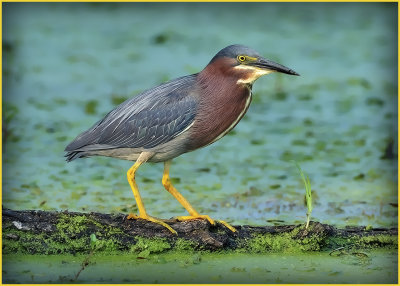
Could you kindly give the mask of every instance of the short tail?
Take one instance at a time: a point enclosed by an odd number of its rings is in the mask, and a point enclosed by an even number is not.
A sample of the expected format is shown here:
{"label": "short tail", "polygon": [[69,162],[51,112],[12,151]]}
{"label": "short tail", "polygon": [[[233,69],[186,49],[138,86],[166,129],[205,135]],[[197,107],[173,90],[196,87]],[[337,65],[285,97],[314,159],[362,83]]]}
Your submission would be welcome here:
{"label": "short tail", "polygon": [[84,151],[67,151],[66,155],[63,157],[66,157],[66,161],[69,162],[79,158],[83,158],[88,156],[86,152]]}

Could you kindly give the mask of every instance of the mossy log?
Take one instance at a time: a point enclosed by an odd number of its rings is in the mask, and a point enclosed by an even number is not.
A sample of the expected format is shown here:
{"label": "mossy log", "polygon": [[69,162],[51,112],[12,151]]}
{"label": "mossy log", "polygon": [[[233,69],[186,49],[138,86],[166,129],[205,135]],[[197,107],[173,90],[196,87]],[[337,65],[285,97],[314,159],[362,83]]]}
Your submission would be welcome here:
{"label": "mossy log", "polygon": [[174,220],[166,221],[170,226],[177,231],[178,235],[174,235],[162,226],[142,220],[128,220],[126,214],[114,214],[38,211],[32,210],[18,211],[2,209],[3,254],[15,253],[40,254],[58,254],[69,253],[73,254],[88,253],[93,250],[94,243],[97,252],[129,251],[139,253],[154,253],[166,251],[204,250],[215,251],[240,251],[254,253],[282,252],[331,251],[338,249],[344,249],[397,248],[397,228],[387,229],[382,228],[348,227],[341,229],[317,222],[311,222],[308,229],[303,225],[265,226],[261,227],[249,226],[235,226],[238,232],[234,233],[220,224],[212,225],[204,220],[196,220],[181,222]]}

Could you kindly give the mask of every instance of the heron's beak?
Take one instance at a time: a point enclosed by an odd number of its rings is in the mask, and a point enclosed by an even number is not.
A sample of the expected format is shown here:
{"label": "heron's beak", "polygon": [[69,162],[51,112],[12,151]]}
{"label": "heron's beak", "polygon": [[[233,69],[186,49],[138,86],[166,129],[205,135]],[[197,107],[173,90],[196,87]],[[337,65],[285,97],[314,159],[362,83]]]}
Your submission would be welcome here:
{"label": "heron's beak", "polygon": [[288,68],[284,66],[267,59],[263,58],[258,58],[257,61],[249,64],[251,65],[261,69],[278,72],[287,74],[299,76],[299,74],[293,70]]}

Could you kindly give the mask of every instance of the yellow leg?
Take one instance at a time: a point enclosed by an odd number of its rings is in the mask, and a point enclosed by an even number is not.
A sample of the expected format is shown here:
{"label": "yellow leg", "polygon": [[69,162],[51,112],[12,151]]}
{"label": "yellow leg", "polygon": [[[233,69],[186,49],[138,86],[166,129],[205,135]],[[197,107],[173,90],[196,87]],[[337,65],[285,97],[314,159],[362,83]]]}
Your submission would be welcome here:
{"label": "yellow leg", "polygon": [[[164,163],[164,170],[163,174],[162,183],[166,190],[175,197],[182,206],[189,212],[190,216],[180,216],[176,218],[181,221],[187,220],[200,219],[204,219],[208,220],[211,224],[215,225],[215,221],[212,219],[207,215],[200,215],[192,206],[176,189],[171,183],[170,181],[169,170],[171,162],[170,160]],[[217,221],[219,222],[225,226],[233,232],[237,231],[234,227],[230,226],[227,222],[220,220]]]}
{"label": "yellow leg", "polygon": [[169,225],[162,221],[153,217],[149,216],[146,211],[138,189],[137,185],[135,181],[135,173],[141,164],[145,162],[145,160],[140,160],[140,156],[139,158],[133,166],[128,170],[127,175],[128,181],[130,185],[134,195],[137,205],[139,211],[139,215],[129,214],[127,218],[128,219],[143,219],[159,224],[163,226],[173,233],[177,234],[175,230],[170,227]]}

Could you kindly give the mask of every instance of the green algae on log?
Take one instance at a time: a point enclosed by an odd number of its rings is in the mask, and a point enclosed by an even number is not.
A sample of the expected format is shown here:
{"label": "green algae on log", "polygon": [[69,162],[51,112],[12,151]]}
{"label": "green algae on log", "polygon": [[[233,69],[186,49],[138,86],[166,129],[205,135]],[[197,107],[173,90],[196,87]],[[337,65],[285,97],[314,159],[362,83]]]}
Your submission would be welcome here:
{"label": "green algae on log", "polygon": [[283,252],[288,253],[315,251],[332,251],[339,248],[363,249],[382,248],[397,249],[397,228],[385,229],[381,228],[349,227],[341,229],[317,222],[310,222],[309,228],[305,229],[304,225],[268,226],[259,227],[249,226],[235,226],[239,232],[233,233],[222,225],[218,224],[214,226],[203,220],[196,220],[181,222],[171,219],[166,222],[177,231],[178,235],[174,235],[162,226],[142,220],[127,220],[127,215],[121,214],[88,213],[36,211],[32,210],[18,211],[3,209],[2,213],[3,247],[3,254],[16,253],[39,254],[89,253],[91,249],[91,235],[95,235],[97,239],[96,252],[104,252],[127,251],[145,256],[150,254],[171,251],[207,250],[212,251],[222,250],[253,253]]}

